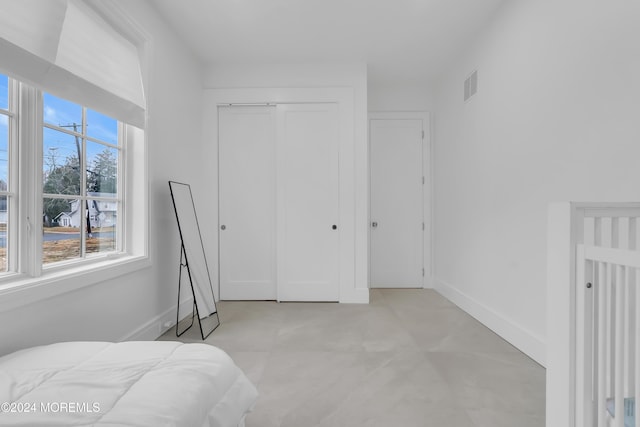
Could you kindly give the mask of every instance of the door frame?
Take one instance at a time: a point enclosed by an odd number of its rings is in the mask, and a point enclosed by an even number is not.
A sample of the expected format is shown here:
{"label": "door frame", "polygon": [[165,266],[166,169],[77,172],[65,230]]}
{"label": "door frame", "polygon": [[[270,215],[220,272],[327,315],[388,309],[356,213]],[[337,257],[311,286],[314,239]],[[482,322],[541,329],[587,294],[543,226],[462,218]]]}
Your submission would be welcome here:
{"label": "door frame", "polygon": [[433,257],[433,238],[432,234],[433,226],[433,205],[432,201],[433,187],[433,171],[431,125],[430,113],[423,111],[391,112],[375,111],[368,114],[368,150],[369,154],[368,163],[368,196],[369,201],[368,212],[368,242],[369,288],[371,288],[371,124],[373,120],[422,120],[424,133],[422,150],[423,156],[422,160],[425,182],[423,186],[423,220],[425,227],[423,238],[423,264],[425,272],[422,283],[423,288],[433,289],[432,273]]}

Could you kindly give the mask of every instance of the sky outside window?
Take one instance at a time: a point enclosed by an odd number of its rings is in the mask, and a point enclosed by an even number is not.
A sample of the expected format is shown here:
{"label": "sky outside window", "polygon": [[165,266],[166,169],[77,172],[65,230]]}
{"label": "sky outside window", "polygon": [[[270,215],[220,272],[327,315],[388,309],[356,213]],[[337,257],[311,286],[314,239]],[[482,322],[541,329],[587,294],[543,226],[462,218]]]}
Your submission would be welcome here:
{"label": "sky outside window", "polygon": [[[8,191],[8,150],[9,128],[9,117],[4,114],[0,114],[0,191]],[[0,226],[0,271],[7,272],[7,238],[6,229],[9,218],[7,217],[8,196],[0,196],[0,209],[3,213],[4,218]],[[5,110],[9,110],[9,100],[8,91],[9,80],[7,76],[0,74],[0,109]]]}
{"label": "sky outside window", "polygon": [[117,132],[118,132],[117,120],[111,118],[90,109],[87,109],[87,127],[86,132],[88,137],[89,136],[117,146],[118,140]]}
{"label": "sky outside window", "polygon": [[44,93],[44,122],[57,126],[64,127],[71,126],[69,129],[73,130],[73,124],[77,125],[77,131],[82,133],[82,108],[81,106],[46,93]]}
{"label": "sky outside window", "polygon": [[[9,125],[9,120],[7,115],[0,115],[0,178],[5,184],[8,183],[8,147]],[[0,74],[0,109],[8,110],[8,76]]]}
{"label": "sky outside window", "polygon": [[[80,134],[82,130],[82,106],[46,93],[44,93],[44,122],[71,130],[75,130]],[[45,128],[43,142],[43,151],[45,158],[44,168],[46,173],[47,162],[55,161],[57,165],[64,164],[71,157],[78,158],[78,150],[82,151],[82,138],[67,135]],[[87,126],[86,135],[114,145],[118,145],[118,121],[93,110],[87,108],[86,113]],[[98,161],[104,163],[104,155],[108,150],[113,156],[117,173],[117,152],[103,145],[87,141],[86,146],[86,157],[81,152],[81,157],[85,157],[85,167],[90,170]]]}
{"label": "sky outside window", "polygon": [[[52,95],[45,92],[44,97],[44,121],[55,126],[64,127],[74,131],[74,123],[76,126],[76,131],[82,133],[82,107],[79,105]],[[116,120],[94,110],[87,109],[86,116],[87,124],[86,135],[114,145],[118,145],[118,128]]]}

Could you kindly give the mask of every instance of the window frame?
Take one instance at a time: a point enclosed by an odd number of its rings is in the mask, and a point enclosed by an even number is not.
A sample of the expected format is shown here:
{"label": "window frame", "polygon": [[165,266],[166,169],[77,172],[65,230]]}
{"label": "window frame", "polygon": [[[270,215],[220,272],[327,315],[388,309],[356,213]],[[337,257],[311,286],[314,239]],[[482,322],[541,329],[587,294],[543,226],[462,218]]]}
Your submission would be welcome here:
{"label": "window frame", "polygon": [[[87,234],[84,230],[86,229],[87,203],[93,201],[97,203],[104,202],[117,202],[116,218],[127,219],[123,212],[123,206],[126,196],[124,183],[126,178],[122,165],[127,151],[127,140],[124,135],[127,125],[116,119],[117,125],[118,140],[115,144],[87,135],[87,106],[73,103],[81,108],[82,123],[79,130],[71,130],[45,121],[43,116],[41,126],[43,130],[47,128],[81,140],[80,152],[83,158],[78,159],[79,163],[80,194],[76,195],[45,193],[41,182],[41,201],[45,198],[62,199],[74,199],[80,201],[80,253],[78,257],[46,264],[42,260],[42,270],[47,270],[59,268],[65,268],[68,264],[83,263],[94,258],[108,257],[112,258],[122,256],[126,253],[126,248],[123,244],[122,239],[123,221],[117,221],[115,232],[116,244],[114,250],[91,254],[87,252]],[[113,198],[90,196],[87,187],[87,175],[88,167],[87,148],[88,142],[99,144],[104,147],[118,150],[117,163],[117,197]],[[38,101],[40,111],[44,111],[44,91],[39,91],[39,97]],[[44,152],[40,157],[42,170],[44,159]],[[43,137],[40,141],[41,149],[45,148]],[[40,245],[42,249],[44,241],[41,241]],[[63,97],[56,97],[63,100]]]}
{"label": "window frame", "polygon": [[19,114],[17,110],[18,105],[19,87],[19,82],[9,77],[8,80],[8,110],[0,109],[2,115],[6,115],[8,126],[7,145],[8,175],[7,173],[8,186],[6,191],[0,191],[0,195],[7,196],[6,252],[7,256],[5,268],[5,271],[0,271],[0,276],[4,276],[14,270],[18,264],[18,252],[12,249],[16,247],[17,239],[16,228],[9,225],[18,218],[17,188],[18,180],[18,168],[15,166],[19,160],[17,147],[18,133],[18,122]]}
{"label": "window frame", "polygon": [[[13,309],[73,290],[85,287],[148,267],[150,263],[148,247],[148,176],[146,131],[118,121],[118,196],[111,201],[118,200],[118,224],[116,233],[117,245],[115,250],[43,265],[43,185],[43,131],[45,126],[43,115],[43,91],[9,76],[9,111],[2,110],[4,114],[9,113],[9,138],[8,142],[9,160],[9,186],[6,192],[0,191],[0,195],[6,194],[13,199],[8,211],[7,244],[8,255],[6,272],[0,272],[0,311]],[[69,196],[85,200],[103,201],[89,196],[83,186],[84,196]],[[97,139],[82,135],[82,139],[91,141]],[[86,174],[81,174],[83,184],[86,180]],[[138,200],[128,200],[134,196]]]}

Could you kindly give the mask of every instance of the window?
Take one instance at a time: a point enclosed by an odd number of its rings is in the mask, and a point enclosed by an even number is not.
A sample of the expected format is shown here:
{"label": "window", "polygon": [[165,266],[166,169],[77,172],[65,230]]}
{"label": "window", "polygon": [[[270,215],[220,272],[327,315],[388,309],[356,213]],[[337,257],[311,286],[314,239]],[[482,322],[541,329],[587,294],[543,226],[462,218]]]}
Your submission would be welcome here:
{"label": "window", "polygon": [[[92,109],[40,90],[0,73],[0,287],[17,274],[25,279],[43,277],[50,271],[57,275],[71,268],[76,272],[84,265],[102,261],[115,262],[127,255],[145,257],[147,232],[143,225],[146,212],[146,167],[143,131]],[[125,229],[126,223],[139,225]]]}
{"label": "window", "polygon": [[10,102],[10,91],[9,80],[7,76],[0,75],[0,272],[6,272],[8,268],[8,239],[7,230],[9,223],[9,216],[8,207],[11,196],[9,189],[9,144],[13,125],[14,109]]}
{"label": "window", "polygon": [[149,255],[147,145],[145,132],[147,113],[145,85],[149,62],[149,35],[123,9],[99,2],[63,0],[41,3],[36,11],[32,2],[0,2],[0,186],[0,311],[12,309],[139,270],[150,265]]}
{"label": "window", "polygon": [[118,189],[120,160],[122,151],[122,143],[119,134],[120,125],[116,120],[97,112],[49,94],[43,93],[42,184],[43,204],[43,226],[42,259],[43,264],[86,258],[94,254],[117,251],[120,247],[118,237],[120,202]]}

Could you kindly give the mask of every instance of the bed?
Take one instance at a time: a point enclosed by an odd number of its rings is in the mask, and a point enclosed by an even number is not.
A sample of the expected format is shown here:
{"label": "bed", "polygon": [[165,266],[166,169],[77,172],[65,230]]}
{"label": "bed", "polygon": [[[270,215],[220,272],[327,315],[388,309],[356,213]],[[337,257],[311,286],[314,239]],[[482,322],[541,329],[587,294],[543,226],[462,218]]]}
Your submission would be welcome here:
{"label": "bed", "polygon": [[154,426],[235,427],[244,425],[244,418],[256,402],[257,392],[253,385],[225,352],[213,346],[197,343],[184,344],[177,342],[67,342],[25,349],[0,358],[0,426]]}

